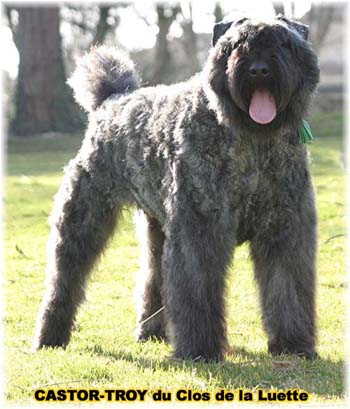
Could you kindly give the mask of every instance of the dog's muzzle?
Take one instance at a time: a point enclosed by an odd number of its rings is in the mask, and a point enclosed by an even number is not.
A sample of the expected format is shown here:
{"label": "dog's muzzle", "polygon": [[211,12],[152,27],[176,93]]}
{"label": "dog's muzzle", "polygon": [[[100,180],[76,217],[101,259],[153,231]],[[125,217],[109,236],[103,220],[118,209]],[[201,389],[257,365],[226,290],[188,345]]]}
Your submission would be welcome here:
{"label": "dog's muzzle", "polygon": [[252,120],[257,123],[263,125],[268,124],[273,121],[277,114],[276,102],[273,95],[269,89],[268,84],[271,80],[271,72],[267,63],[263,60],[258,60],[251,63],[248,69],[248,74],[250,82],[254,87],[254,90],[251,97],[249,105],[249,114]]}

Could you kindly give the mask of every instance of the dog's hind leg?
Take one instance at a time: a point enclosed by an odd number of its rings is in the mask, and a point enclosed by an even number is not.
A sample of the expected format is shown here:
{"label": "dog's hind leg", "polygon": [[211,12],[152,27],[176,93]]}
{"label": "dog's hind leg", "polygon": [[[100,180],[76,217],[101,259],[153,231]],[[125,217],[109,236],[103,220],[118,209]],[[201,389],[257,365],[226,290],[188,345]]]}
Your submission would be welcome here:
{"label": "dog's hind leg", "polygon": [[46,291],[38,317],[34,347],[39,348],[46,346],[67,346],[72,328],[79,304],[83,301],[85,293],[85,287],[88,275],[112,234],[121,210],[121,203],[117,201],[118,191],[115,186],[116,181],[107,158],[99,156],[98,148],[89,158],[84,160],[79,157],[70,162],[61,187],[55,199],[55,205],[51,220],[51,230],[48,251],[47,286]]}
{"label": "dog's hind leg", "polygon": [[157,220],[148,216],[144,212],[139,212],[137,222],[137,229],[142,248],[142,256],[141,267],[137,285],[139,299],[136,337],[138,341],[143,341],[152,338],[162,339],[166,337],[165,326],[166,326],[161,293],[163,279],[162,275],[161,260],[163,251],[164,237],[160,224]]}

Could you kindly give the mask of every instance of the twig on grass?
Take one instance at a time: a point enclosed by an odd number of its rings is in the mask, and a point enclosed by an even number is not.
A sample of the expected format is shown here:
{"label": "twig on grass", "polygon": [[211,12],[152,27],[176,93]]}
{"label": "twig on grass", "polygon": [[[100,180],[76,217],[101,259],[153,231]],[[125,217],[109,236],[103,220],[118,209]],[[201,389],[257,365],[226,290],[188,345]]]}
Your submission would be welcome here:
{"label": "twig on grass", "polygon": [[27,256],[21,249],[18,245],[19,244],[15,243],[15,250],[23,257],[27,259],[31,258]]}
{"label": "twig on grass", "polygon": [[325,240],[323,244],[327,244],[328,243],[332,240],[336,238],[343,237],[347,236],[344,234],[336,234],[336,235],[329,237],[326,241]]}
{"label": "twig on grass", "polygon": [[163,311],[165,307],[164,306],[162,307],[150,316],[144,320],[139,323],[138,326],[142,325],[147,322],[153,318],[161,312]]}
{"label": "twig on grass", "polygon": [[58,382],[47,384],[39,385],[32,389],[33,391],[40,388],[45,388],[53,386],[64,385],[62,384],[79,383],[84,382],[83,378],[82,380],[76,380],[64,381]]}
{"label": "twig on grass", "polygon": [[18,385],[14,385],[16,384],[12,385],[16,388],[23,390],[21,391],[26,391],[26,389]]}

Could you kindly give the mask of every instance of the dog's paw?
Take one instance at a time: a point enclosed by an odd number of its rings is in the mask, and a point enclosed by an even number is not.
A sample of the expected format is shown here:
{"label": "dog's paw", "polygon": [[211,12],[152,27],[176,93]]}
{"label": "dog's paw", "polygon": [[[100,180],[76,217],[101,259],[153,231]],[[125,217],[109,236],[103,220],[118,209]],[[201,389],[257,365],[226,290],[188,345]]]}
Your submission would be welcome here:
{"label": "dog's paw", "polygon": [[302,358],[309,360],[314,360],[319,358],[319,356],[317,352],[312,348],[309,349],[304,347],[298,346],[284,346],[278,343],[272,343],[268,345],[268,351],[271,355],[276,356],[286,354],[295,355]]}
{"label": "dog's paw", "polygon": [[136,334],[136,338],[137,342],[144,342],[150,340],[168,341],[168,337],[165,330],[160,326],[158,324],[157,326],[147,327],[138,329]]}

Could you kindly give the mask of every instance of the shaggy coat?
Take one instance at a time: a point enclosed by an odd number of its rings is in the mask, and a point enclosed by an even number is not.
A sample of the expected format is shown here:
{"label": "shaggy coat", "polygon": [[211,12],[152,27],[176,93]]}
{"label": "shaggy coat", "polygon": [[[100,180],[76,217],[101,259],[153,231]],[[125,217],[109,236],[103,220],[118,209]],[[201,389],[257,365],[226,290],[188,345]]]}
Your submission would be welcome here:
{"label": "shaggy coat", "polygon": [[[263,321],[271,354],[292,353],[315,357],[315,281],[316,215],[306,147],[299,140],[299,130],[319,77],[316,57],[306,40],[308,28],[280,16],[268,23],[247,20],[219,24],[214,28],[213,46],[203,71],[189,81],[170,86],[138,88],[139,80],[131,61],[117,50],[102,47],[94,49],[82,59],[71,81],[77,99],[89,113],[89,125],[80,151],[67,167],[62,185],[57,195],[51,221],[47,289],[37,322],[36,347],[68,345],[77,308],[83,299],[88,275],[113,232],[123,207],[134,204],[144,213],[144,259],[137,334],[139,340],[168,335],[174,347],[174,355],[179,358],[213,360],[222,359],[226,345],[226,331],[224,298],[226,274],[235,246],[249,241],[260,293]],[[268,124],[255,123],[249,113],[249,105],[257,89],[266,89],[272,97],[276,108],[275,118]],[[146,319],[164,306],[164,310],[151,319]]]}

